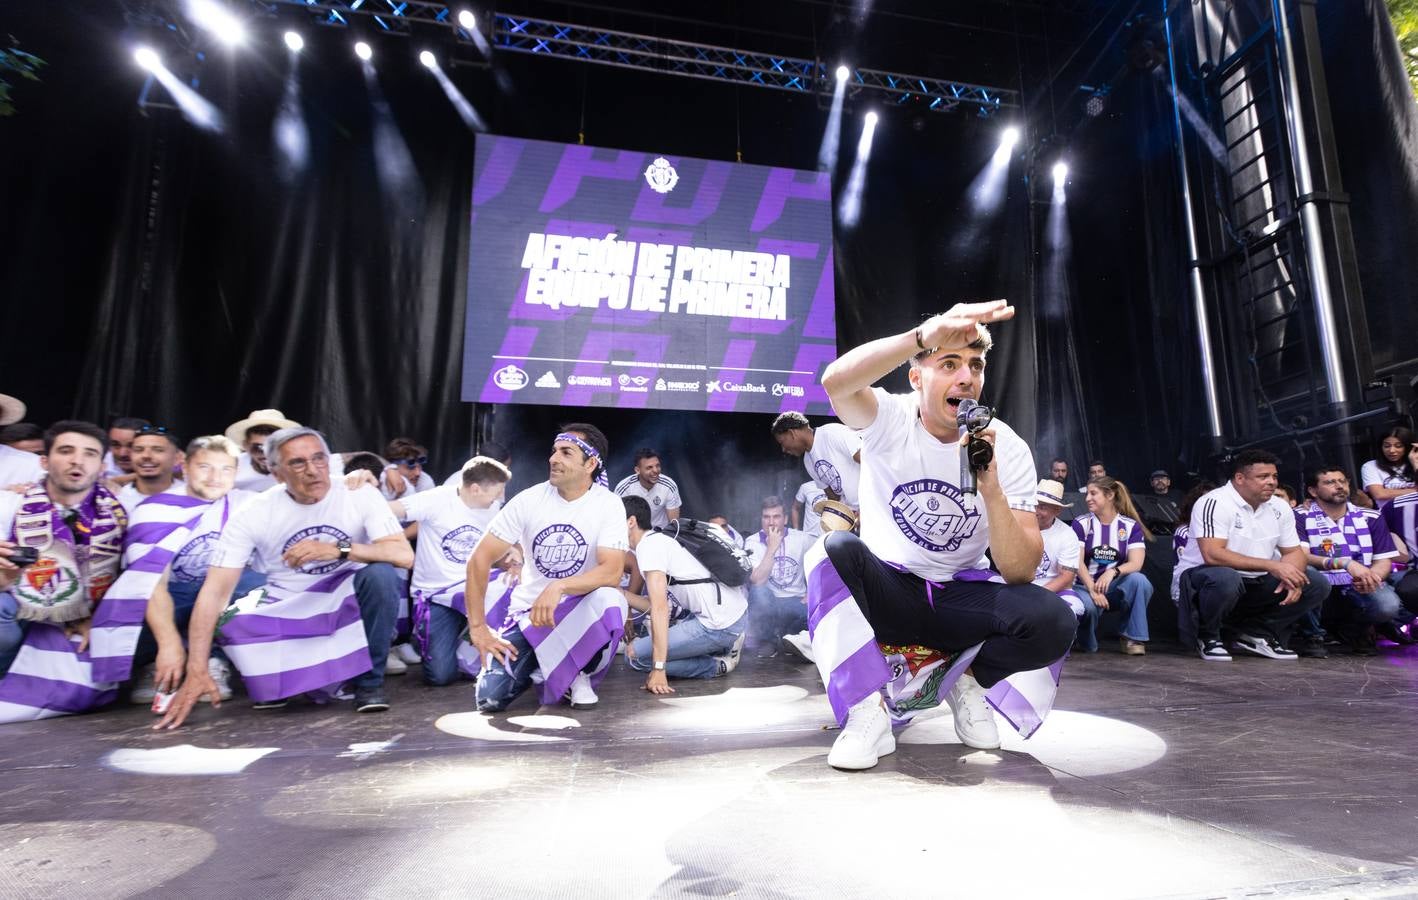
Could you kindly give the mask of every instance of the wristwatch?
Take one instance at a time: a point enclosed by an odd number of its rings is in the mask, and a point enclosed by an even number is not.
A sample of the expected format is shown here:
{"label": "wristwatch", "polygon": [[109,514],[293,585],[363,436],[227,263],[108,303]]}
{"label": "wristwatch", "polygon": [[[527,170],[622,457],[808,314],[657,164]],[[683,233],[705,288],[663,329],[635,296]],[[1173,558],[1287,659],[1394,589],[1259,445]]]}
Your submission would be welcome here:
{"label": "wristwatch", "polygon": [[653,661],[653,669],[656,671],[661,671],[665,670],[666,663],[663,661]]}
{"label": "wristwatch", "polygon": [[341,540],[336,543],[339,554],[340,561],[348,561],[352,546],[351,542],[346,540]]}

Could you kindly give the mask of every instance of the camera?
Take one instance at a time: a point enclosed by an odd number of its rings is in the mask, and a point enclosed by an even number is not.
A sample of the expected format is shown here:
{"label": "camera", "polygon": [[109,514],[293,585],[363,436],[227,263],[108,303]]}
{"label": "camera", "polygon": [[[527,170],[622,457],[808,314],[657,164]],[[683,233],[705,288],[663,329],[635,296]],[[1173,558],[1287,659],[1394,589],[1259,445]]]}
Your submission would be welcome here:
{"label": "camera", "polygon": [[968,398],[960,402],[957,411],[957,423],[962,437],[969,436],[960,458],[959,488],[965,493],[976,493],[975,473],[988,467],[993,458],[993,446],[977,434],[988,428],[994,418],[994,410]]}
{"label": "camera", "polygon": [[18,567],[23,567],[31,565],[38,561],[39,556],[39,552],[37,548],[28,546],[17,546],[10,549],[9,554],[9,561]]}

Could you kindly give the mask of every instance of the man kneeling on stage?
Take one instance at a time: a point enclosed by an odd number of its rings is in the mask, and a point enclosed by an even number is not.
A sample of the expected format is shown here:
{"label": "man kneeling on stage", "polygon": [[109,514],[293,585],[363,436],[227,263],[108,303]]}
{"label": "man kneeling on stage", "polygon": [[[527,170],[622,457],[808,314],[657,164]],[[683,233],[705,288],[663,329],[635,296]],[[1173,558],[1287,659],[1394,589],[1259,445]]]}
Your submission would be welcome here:
{"label": "man kneeling on stage", "polygon": [[[625,509],[620,499],[606,487],[604,460],[608,447],[605,435],[591,424],[570,424],[556,436],[549,462],[549,480],[519,493],[491,521],[468,561],[465,593],[470,641],[485,662],[476,689],[477,708],[484,712],[500,712],[528,688],[540,669],[542,703],[552,705],[567,695],[573,708],[592,708],[598,701],[593,685],[608,671],[626,622],[627,605],[619,589],[628,542]],[[521,580],[511,595],[506,627],[498,635],[490,629],[485,618],[485,596],[490,568],[514,543],[522,545],[525,558]]]}
{"label": "man kneeling on stage", "polygon": [[[1003,710],[1026,692],[1002,683],[1007,676],[1041,669],[1065,655],[1075,633],[1075,616],[1058,595],[1030,583],[1041,558],[1042,541],[1034,513],[1036,482],[1030,449],[1014,431],[998,420],[973,438],[993,445],[992,459],[969,479],[962,477],[958,408],[980,396],[991,337],[985,323],[1012,318],[1014,308],[1001,301],[957,305],[911,331],[870,342],[843,355],[829,366],[822,381],[841,422],[862,432],[861,535],[834,531],[809,555],[809,623],[817,662],[842,731],[827,758],[830,766],[866,770],[895,749],[891,720],[937,702],[941,691],[954,714],[955,731],[965,745],[983,749],[997,748],[1001,741],[987,699]],[[902,673],[889,666],[880,645],[902,647],[904,659],[919,658],[921,649],[939,654],[944,675],[905,704],[884,705],[882,690],[897,702]],[[1031,732],[1052,703],[1056,667],[1025,715],[1008,715],[1015,727]],[[872,385],[908,360],[911,393],[894,395]],[[983,555],[990,550],[993,570]]]}
{"label": "man kneeling on stage", "polygon": [[[645,582],[646,597],[624,591],[628,604],[649,614],[650,634],[631,642],[626,653],[627,664],[637,672],[648,673],[644,689],[654,694],[673,694],[667,678],[713,678],[730,673],[739,661],[747,620],[748,602],[742,587],[733,587],[716,580],[708,568],[668,533],[651,530],[652,512],[645,498],[627,495],[623,498],[630,541]],[[689,614],[671,623],[670,600]]]}

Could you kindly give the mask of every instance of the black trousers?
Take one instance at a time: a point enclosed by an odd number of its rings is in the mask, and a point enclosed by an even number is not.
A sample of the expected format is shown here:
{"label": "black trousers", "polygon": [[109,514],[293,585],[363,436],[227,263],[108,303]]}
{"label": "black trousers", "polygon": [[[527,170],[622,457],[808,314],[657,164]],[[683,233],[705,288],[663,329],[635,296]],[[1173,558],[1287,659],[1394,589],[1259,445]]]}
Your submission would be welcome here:
{"label": "black trousers", "polygon": [[982,687],[990,687],[1012,673],[1042,668],[1065,655],[1074,638],[1078,620],[1060,596],[1033,584],[1007,585],[998,583],[953,581],[942,584],[929,583],[917,575],[896,569],[876,558],[860,538],[849,532],[834,532],[825,539],[827,555],[883,644],[919,645],[950,654],[983,642],[970,670]]}

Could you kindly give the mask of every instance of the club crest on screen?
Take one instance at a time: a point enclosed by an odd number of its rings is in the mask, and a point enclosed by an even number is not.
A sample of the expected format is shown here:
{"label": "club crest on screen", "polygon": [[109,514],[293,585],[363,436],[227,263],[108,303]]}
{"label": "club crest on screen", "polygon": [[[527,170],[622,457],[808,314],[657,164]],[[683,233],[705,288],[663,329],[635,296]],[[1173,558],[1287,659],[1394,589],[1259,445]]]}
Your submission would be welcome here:
{"label": "club crest on screen", "polygon": [[677,172],[664,157],[657,157],[645,171],[645,179],[650,188],[658,193],[664,194],[673,190],[679,179]]}

